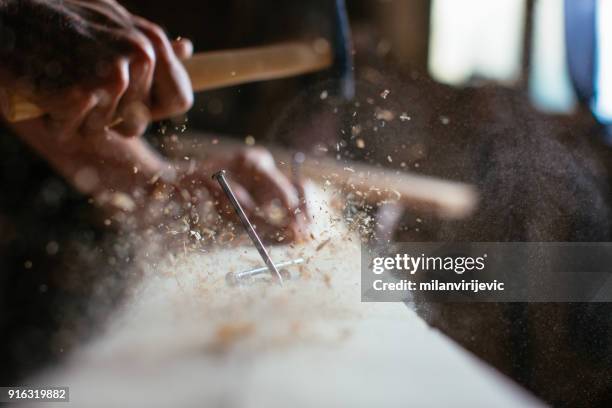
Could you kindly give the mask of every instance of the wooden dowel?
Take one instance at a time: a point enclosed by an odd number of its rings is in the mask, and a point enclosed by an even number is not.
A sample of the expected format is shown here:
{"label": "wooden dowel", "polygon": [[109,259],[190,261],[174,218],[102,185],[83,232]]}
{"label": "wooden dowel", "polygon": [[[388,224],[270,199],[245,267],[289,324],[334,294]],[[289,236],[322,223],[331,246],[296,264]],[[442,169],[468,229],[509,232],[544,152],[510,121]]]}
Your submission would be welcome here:
{"label": "wooden dowel", "polygon": [[[424,213],[433,213],[444,219],[461,219],[470,216],[476,209],[478,202],[478,194],[476,188],[469,184],[375,166],[352,161],[338,161],[328,157],[307,157],[301,167],[301,173],[305,177],[321,183],[328,181],[334,185],[357,195],[367,203],[374,204],[384,201],[397,202],[410,209]],[[215,138],[205,135],[185,135],[181,135],[183,148],[176,151],[168,151],[167,154],[189,155],[195,158],[230,154],[245,145],[228,138]],[[291,165],[293,153],[289,150],[272,146],[267,146],[274,156],[279,167],[287,176],[291,177]],[[214,138],[217,142],[211,143]]]}

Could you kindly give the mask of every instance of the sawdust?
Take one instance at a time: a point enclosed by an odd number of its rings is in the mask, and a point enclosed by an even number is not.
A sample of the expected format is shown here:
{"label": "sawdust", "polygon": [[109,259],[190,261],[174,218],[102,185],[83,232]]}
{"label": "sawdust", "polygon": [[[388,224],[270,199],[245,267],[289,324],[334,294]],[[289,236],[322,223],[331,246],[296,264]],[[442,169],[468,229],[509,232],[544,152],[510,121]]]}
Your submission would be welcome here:
{"label": "sawdust", "polygon": [[331,238],[328,239],[322,242],[316,247],[315,251],[318,252],[326,246],[331,240]]}
{"label": "sawdust", "polygon": [[255,331],[255,324],[252,322],[233,322],[229,323],[224,323],[217,328],[216,335],[216,342],[215,346],[220,349],[224,350],[231,346],[233,343],[250,335]]}
{"label": "sawdust", "polygon": [[297,347],[301,344],[336,344],[347,339],[346,322],[359,321],[371,306],[360,302],[360,238],[343,220],[340,211],[345,210],[331,194],[319,191],[308,195],[318,197],[310,205],[314,222],[310,233],[311,241],[307,243],[270,247],[270,253],[275,262],[303,258],[306,263],[295,267],[299,279],[285,282],[284,288],[262,282],[247,286],[230,287],[226,283],[225,274],[263,266],[262,261],[254,248],[242,237],[224,245],[205,246],[189,233],[169,234],[161,236],[184,239],[191,244],[178,250],[169,250],[162,239],[149,238],[142,243],[132,262],[141,276],[129,291],[130,295],[112,316],[96,340],[77,353],[80,361],[162,361],[193,352],[204,360],[207,355],[231,355],[237,353],[274,353],[277,347]]}

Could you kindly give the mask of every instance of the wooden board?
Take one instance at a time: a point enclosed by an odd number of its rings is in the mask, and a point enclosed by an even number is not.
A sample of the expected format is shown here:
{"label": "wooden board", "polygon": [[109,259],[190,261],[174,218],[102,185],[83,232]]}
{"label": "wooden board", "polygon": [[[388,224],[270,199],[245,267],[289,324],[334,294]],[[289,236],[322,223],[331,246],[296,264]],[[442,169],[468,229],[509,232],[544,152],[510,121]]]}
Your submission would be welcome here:
{"label": "wooden board", "polygon": [[246,407],[302,407],[325,406],[369,407],[442,406],[493,406],[497,407],[540,406],[538,401],[428,326],[402,303],[360,303],[360,242],[356,235],[349,232],[323,199],[311,206],[318,209],[314,231],[315,241],[303,246],[272,248],[271,255],[277,261],[301,256],[307,260],[302,279],[287,283],[283,288],[264,284],[243,288],[228,288],[223,277],[227,272],[246,269],[261,264],[254,249],[248,246],[212,250],[207,253],[170,254],[154,264],[147,258],[148,272],[134,292],[133,299],[120,308],[98,339],[73,355],[67,364],[40,375],[34,382],[46,385],[70,386],[71,406],[88,407],[190,407],[213,406]]}

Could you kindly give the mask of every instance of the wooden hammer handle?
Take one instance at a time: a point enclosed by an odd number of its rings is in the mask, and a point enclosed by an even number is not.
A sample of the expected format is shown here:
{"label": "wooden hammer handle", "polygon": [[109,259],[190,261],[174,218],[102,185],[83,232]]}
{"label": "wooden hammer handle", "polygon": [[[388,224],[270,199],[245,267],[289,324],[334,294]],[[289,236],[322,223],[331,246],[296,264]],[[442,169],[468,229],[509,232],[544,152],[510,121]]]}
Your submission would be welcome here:
{"label": "wooden hammer handle", "polygon": [[[322,70],[332,65],[333,59],[331,47],[327,41],[320,39],[311,42],[297,42],[250,48],[202,53],[197,54],[183,62],[191,80],[194,91],[201,91],[252,82],[288,77]],[[44,111],[21,94],[10,90],[4,90],[2,111],[9,122],[17,122],[35,118],[45,115]]]}
{"label": "wooden hammer handle", "polygon": [[202,91],[245,83],[289,77],[322,70],[332,65],[333,59],[330,44],[320,39],[311,43],[291,43],[236,50],[222,51],[196,54],[184,63],[191,80],[194,91]]}

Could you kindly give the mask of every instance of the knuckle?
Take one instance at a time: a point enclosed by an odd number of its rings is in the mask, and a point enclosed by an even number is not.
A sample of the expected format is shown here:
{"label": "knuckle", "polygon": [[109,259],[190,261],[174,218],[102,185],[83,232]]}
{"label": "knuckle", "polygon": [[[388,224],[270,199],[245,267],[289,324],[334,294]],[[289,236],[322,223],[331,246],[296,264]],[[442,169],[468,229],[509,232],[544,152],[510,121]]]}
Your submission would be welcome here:
{"label": "knuckle", "polygon": [[133,55],[133,59],[139,64],[148,70],[153,68],[156,62],[156,55],[152,45],[147,39],[139,36],[134,39],[133,45],[134,50]]}
{"label": "knuckle", "polygon": [[193,94],[189,93],[182,93],[176,97],[176,108],[179,113],[184,113],[188,111],[193,106],[194,100]]}
{"label": "knuckle", "polygon": [[153,44],[154,47],[158,49],[162,49],[166,46],[167,42],[167,37],[165,32],[159,25],[149,22],[144,28],[149,39]]}
{"label": "knuckle", "polygon": [[165,31],[158,25],[153,23],[152,22],[149,26],[149,30],[150,30],[152,36],[161,41],[165,41],[166,37]]}
{"label": "knuckle", "polygon": [[261,157],[272,157],[271,153],[265,148],[260,146],[256,146],[251,149],[251,150],[253,154],[256,154],[260,156]]}
{"label": "knuckle", "polygon": [[75,96],[75,106],[80,110],[84,110],[90,108],[94,106],[97,100],[95,93],[91,92],[79,92]]}
{"label": "knuckle", "polygon": [[[69,89],[59,95],[59,103],[61,107],[62,115],[68,112],[81,112],[92,108],[98,100],[96,91],[90,90],[77,86]],[[68,107],[65,110],[64,107]]]}
{"label": "knuckle", "polygon": [[269,168],[274,166],[274,159],[271,153],[265,148],[256,146],[251,148],[245,149],[239,152],[237,158],[242,164],[250,168],[256,169],[260,169]]}
{"label": "knuckle", "polygon": [[126,68],[125,62],[122,60],[114,63],[112,70],[108,78],[107,89],[114,95],[118,95],[123,94],[129,85],[129,74]]}
{"label": "knuckle", "polygon": [[139,125],[141,126],[133,126],[119,129],[118,131],[123,137],[130,138],[134,138],[139,136],[143,134],[146,130],[146,125],[144,124]]}
{"label": "knuckle", "polygon": [[179,115],[185,113],[190,110],[194,102],[194,98],[192,94],[184,92],[180,92],[172,97],[166,99],[166,104],[161,105],[161,111],[163,111],[165,116],[169,117]]}
{"label": "knuckle", "polygon": [[266,163],[274,162],[274,159],[271,153],[266,149],[262,147],[255,147],[251,149],[250,153],[251,159],[263,163],[261,164]]}

